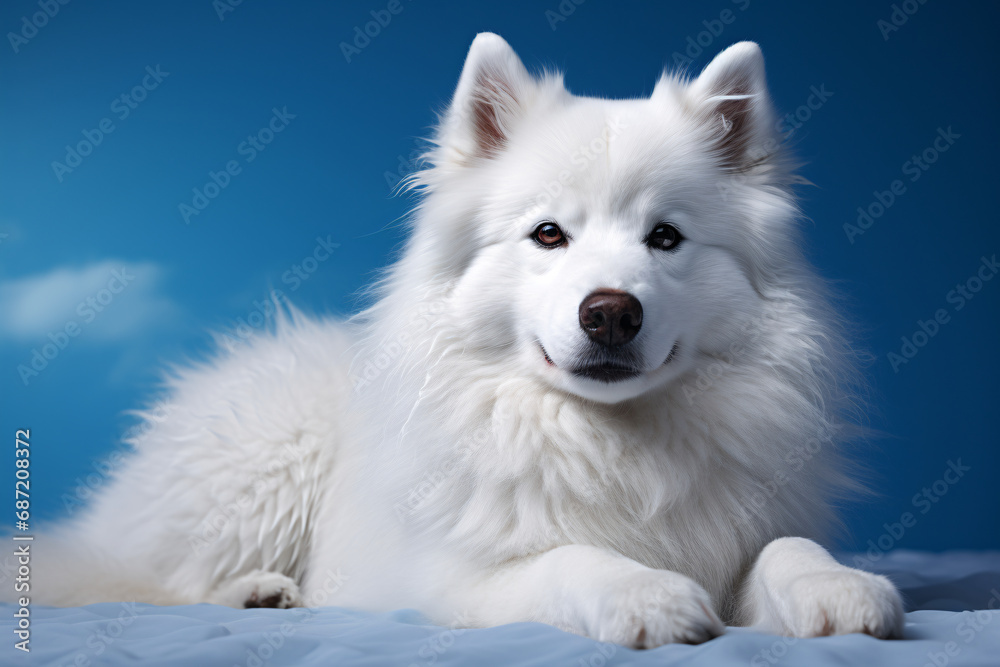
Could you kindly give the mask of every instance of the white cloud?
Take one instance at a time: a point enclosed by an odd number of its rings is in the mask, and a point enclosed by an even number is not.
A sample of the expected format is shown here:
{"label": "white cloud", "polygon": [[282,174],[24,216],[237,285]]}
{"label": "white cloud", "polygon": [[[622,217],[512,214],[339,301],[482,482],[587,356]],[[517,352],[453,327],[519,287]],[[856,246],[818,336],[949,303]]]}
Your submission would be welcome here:
{"label": "white cloud", "polygon": [[176,305],[161,292],[162,270],[158,265],[148,262],[133,263],[113,260],[108,260],[79,267],[58,267],[45,273],[0,282],[0,337],[27,342],[65,329],[68,323],[79,325],[81,339],[107,342],[121,340],[169,321],[178,311]]}

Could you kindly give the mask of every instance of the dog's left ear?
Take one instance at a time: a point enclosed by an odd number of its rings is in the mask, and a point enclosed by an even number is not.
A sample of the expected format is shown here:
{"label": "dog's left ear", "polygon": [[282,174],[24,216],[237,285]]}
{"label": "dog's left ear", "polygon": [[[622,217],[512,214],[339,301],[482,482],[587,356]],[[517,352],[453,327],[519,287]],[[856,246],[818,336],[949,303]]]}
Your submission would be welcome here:
{"label": "dog's left ear", "polygon": [[479,33],[472,43],[453,99],[439,131],[438,143],[457,152],[464,163],[469,157],[492,158],[504,148],[517,122],[523,117],[526,107],[536,88],[535,82],[511,47],[500,36],[490,33]]}
{"label": "dog's left ear", "polygon": [[694,113],[708,124],[715,136],[717,152],[726,167],[736,170],[746,169],[763,160],[778,148],[774,128],[774,114],[766,84],[763,55],[757,43],[746,41],[734,44],[717,55],[691,84],[687,92],[689,102]]}

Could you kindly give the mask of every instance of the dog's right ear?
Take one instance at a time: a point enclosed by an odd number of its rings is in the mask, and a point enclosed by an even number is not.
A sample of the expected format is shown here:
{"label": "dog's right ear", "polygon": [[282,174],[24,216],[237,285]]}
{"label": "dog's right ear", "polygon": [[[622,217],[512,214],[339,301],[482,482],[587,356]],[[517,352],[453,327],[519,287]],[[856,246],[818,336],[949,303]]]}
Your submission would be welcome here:
{"label": "dog's right ear", "polygon": [[452,102],[443,120],[438,137],[439,144],[458,153],[458,157],[464,162],[471,158],[492,158],[504,148],[516,123],[524,114],[526,106],[536,89],[535,82],[511,47],[500,37],[492,33],[479,33],[471,46]]}
{"label": "dog's right ear", "polygon": [[732,169],[742,170],[773,153],[777,146],[774,129],[774,117],[764,73],[764,60],[759,46],[752,42],[738,42],[716,56],[690,85],[688,94],[697,114],[711,128],[717,152],[723,164]]}

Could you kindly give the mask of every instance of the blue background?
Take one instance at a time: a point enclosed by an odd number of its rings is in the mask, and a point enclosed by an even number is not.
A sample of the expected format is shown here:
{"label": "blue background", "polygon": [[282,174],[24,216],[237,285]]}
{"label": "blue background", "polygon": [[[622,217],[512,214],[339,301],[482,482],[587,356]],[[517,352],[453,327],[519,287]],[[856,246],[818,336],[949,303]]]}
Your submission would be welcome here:
{"label": "blue background", "polygon": [[[351,313],[360,305],[356,294],[405,241],[398,221],[413,203],[390,189],[454,88],[467,47],[478,30],[503,34],[530,67],[552,66],[565,70],[568,87],[577,93],[621,98],[649,94],[660,71],[688,48],[695,73],[722,47],[747,38],[763,44],[774,101],[781,110],[810,116],[790,138],[814,186],[802,188],[809,253],[823,274],[836,282],[859,329],[858,342],[872,352],[870,425],[883,435],[860,453],[878,496],[846,510],[850,535],[841,546],[865,549],[870,541],[906,548],[1000,547],[997,324],[1000,280],[988,282],[958,311],[947,293],[976,274],[982,257],[1000,252],[996,210],[997,4],[928,1],[886,38],[878,24],[894,12],[889,2],[781,3],[758,0],[655,3],[588,0],[551,27],[560,2],[442,3],[403,0],[403,10],[348,63],[340,47],[387,2],[283,3],[247,0],[220,18],[212,2],[70,2],[15,51],[8,34],[22,31],[22,17],[41,11],[35,2],[17,0],[0,7],[0,119],[0,385],[3,393],[2,432],[13,450],[14,429],[31,427],[34,518],[53,518],[75,509],[115,465],[120,436],[136,422],[123,412],[153,398],[163,363],[203,357],[212,347],[207,331],[247,320],[272,286],[308,312]],[[239,160],[242,171],[187,225],[177,209],[230,160]],[[894,370],[887,357],[942,307],[951,318],[907,363]],[[51,165],[108,117],[116,129],[60,181]],[[23,380],[18,369],[70,321],[81,329],[38,375]],[[237,147],[284,106],[295,118],[249,163]],[[906,189],[862,235],[849,239],[844,228],[899,178]],[[906,160],[932,146],[940,127],[961,135],[915,182],[903,171]],[[101,293],[118,266],[136,277],[89,323],[76,305]],[[170,74],[122,119],[111,102],[142,82],[147,65]],[[312,255],[320,236],[341,246],[294,289],[293,267]],[[938,484],[935,503],[913,503],[958,460],[971,469],[953,485]],[[917,522],[897,539],[885,529],[907,511]],[[814,85],[833,94],[816,109],[804,110]]]}

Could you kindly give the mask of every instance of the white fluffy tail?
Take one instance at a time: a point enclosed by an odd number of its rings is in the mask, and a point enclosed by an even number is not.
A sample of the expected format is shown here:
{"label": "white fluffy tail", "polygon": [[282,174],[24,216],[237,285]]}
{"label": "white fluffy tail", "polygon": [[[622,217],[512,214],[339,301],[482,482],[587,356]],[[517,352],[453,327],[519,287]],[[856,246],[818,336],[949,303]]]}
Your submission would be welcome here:
{"label": "white fluffy tail", "polygon": [[[189,604],[198,601],[187,599],[160,586],[158,581],[147,572],[141,572],[135,563],[124,563],[109,553],[99,551],[92,546],[68,536],[45,535],[30,541],[17,542],[11,551],[28,546],[27,564],[24,557],[13,553],[3,558],[0,567],[0,602],[12,602],[21,597],[28,597],[32,604],[59,606],[75,606],[100,602],[125,601],[167,605]],[[24,565],[29,569],[25,575]]]}

